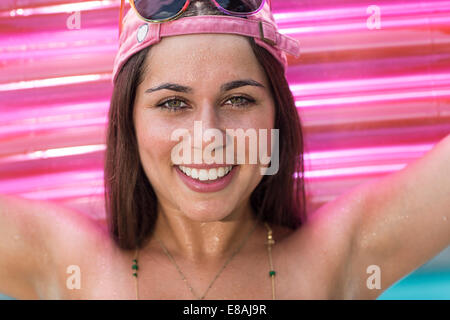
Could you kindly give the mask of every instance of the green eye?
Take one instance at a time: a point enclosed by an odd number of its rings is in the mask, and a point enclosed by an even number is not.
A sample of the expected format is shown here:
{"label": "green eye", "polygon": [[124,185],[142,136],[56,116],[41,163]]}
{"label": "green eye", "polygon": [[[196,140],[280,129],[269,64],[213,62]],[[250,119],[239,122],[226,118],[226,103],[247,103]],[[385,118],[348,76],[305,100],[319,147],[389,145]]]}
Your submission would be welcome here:
{"label": "green eye", "polygon": [[179,99],[169,99],[171,100],[167,100],[158,105],[157,107],[164,109],[166,109],[173,112],[179,111],[185,108],[186,107],[182,105],[186,103],[185,102]]}
{"label": "green eye", "polygon": [[172,100],[168,101],[168,106],[171,108],[179,108],[181,105],[181,101],[179,100]]}
{"label": "green eye", "polygon": [[[184,109],[188,107],[184,101],[180,99],[176,98],[172,98],[165,101],[157,105],[158,108],[163,109],[170,112],[176,112],[181,111]],[[241,96],[236,96],[228,99],[225,104],[227,105],[231,105],[233,107],[240,108],[244,108],[256,102],[254,99],[248,98]]]}
{"label": "green eye", "polygon": [[232,100],[233,104],[239,104],[237,105],[245,103],[245,99],[244,99],[241,97],[234,97],[230,99],[231,102]]}
{"label": "green eye", "polygon": [[251,104],[255,102],[255,100],[251,99],[241,96],[236,96],[231,98],[227,101],[230,101],[233,106],[242,107],[244,107]]}

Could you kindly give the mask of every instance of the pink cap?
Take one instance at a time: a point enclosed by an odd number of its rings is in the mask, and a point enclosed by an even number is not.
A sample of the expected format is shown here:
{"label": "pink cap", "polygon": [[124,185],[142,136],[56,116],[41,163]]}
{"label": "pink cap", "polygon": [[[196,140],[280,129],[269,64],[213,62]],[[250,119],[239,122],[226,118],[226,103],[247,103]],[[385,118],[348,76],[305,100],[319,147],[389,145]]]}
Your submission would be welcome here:
{"label": "pink cap", "polygon": [[119,41],[119,50],[114,61],[113,80],[113,84],[116,80],[117,74],[128,59],[136,53],[145,48],[159,42],[162,37],[188,34],[209,33],[236,34],[246,36],[253,37],[258,45],[267,49],[286,69],[287,65],[286,52],[297,57],[300,55],[300,46],[298,41],[288,36],[279,33],[278,29],[270,8],[269,2],[267,0],[264,6],[257,14],[244,18],[225,15],[206,15],[187,17],[183,17],[172,21],[161,23],[148,23],[138,17],[134,9],[130,9],[124,18],[123,23],[123,29]]}

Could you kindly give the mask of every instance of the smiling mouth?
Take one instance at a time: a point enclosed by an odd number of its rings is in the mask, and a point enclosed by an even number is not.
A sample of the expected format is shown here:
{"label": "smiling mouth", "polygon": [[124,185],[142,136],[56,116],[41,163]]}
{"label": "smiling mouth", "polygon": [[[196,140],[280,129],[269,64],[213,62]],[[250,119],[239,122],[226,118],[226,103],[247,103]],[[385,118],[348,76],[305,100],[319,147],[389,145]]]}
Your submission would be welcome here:
{"label": "smiling mouth", "polygon": [[203,182],[212,182],[217,181],[228,175],[235,165],[226,166],[215,168],[206,169],[192,168],[180,165],[176,167],[178,167],[183,174],[193,179]]}

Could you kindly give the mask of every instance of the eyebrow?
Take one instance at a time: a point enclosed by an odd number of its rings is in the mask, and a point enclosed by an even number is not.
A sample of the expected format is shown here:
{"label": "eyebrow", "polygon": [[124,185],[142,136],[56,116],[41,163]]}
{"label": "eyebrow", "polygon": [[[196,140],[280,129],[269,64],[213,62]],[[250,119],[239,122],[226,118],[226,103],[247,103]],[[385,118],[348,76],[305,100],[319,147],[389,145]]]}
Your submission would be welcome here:
{"label": "eyebrow", "polygon": [[[266,88],[262,84],[254,80],[248,79],[243,80],[239,80],[233,81],[226,83],[221,86],[221,92],[231,91],[231,90],[246,86],[252,86]],[[169,90],[177,92],[186,93],[190,93],[194,91],[192,88],[174,83],[164,83],[160,85],[152,88],[147,89],[145,92],[148,93],[152,93],[156,91],[163,90]]]}

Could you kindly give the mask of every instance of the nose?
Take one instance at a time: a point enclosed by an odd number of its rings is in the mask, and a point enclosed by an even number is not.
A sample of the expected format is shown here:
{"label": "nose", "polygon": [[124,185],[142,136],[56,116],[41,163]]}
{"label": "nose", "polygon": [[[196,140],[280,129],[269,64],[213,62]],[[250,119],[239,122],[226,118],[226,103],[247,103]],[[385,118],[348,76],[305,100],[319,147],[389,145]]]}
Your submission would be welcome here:
{"label": "nose", "polygon": [[[194,152],[201,152],[202,155],[209,155],[215,156],[215,152],[220,151],[225,148],[227,142],[226,139],[226,128],[222,127],[223,122],[217,109],[214,104],[208,101],[204,101],[200,108],[198,109],[198,113],[195,118],[193,134],[194,142],[193,146]],[[203,161],[205,161],[205,157],[202,157]]]}
{"label": "nose", "polygon": [[195,118],[196,121],[200,121],[202,125],[202,130],[205,131],[209,129],[219,129],[220,131],[220,120],[219,115],[214,104],[208,100],[205,100],[202,104],[198,109],[198,113],[196,117]]}

